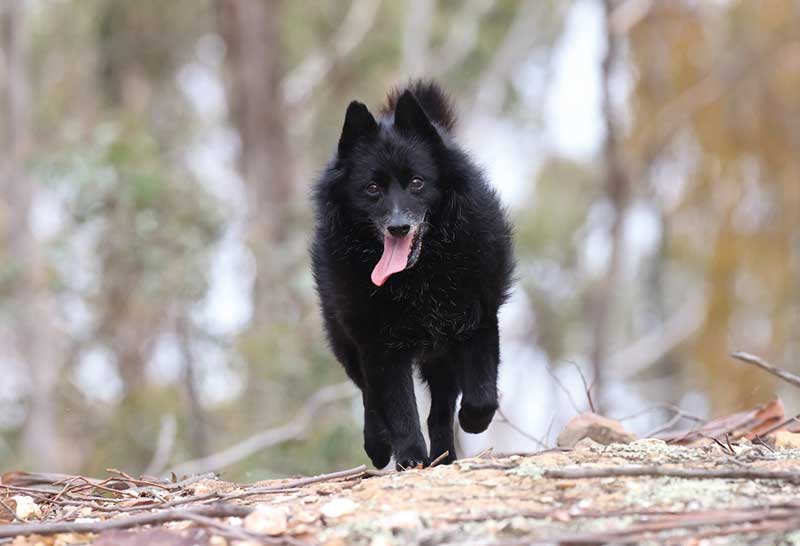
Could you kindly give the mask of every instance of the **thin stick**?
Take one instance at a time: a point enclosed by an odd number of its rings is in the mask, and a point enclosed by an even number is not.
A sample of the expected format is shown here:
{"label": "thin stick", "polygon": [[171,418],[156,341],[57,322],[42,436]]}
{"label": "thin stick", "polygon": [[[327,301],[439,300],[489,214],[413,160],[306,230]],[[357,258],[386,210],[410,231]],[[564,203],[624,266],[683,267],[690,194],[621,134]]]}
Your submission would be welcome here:
{"label": "thin stick", "polygon": [[500,408],[498,408],[497,412],[504,420],[506,424],[516,432],[535,443],[543,449],[547,448],[546,444],[537,438],[533,436],[516,425],[510,420],[508,418]]}
{"label": "thin stick", "polygon": [[287,536],[280,537],[248,532],[242,529],[231,526],[207,516],[191,513],[187,513],[184,518],[200,525],[214,530],[218,534],[239,541],[244,541],[248,543],[271,544],[288,544],[292,546],[307,546],[309,543]]}
{"label": "thin stick", "polygon": [[357,477],[362,475],[366,470],[366,465],[359,465],[359,466],[349,469],[344,470],[301,479],[285,484],[273,487],[262,488],[268,491],[270,490],[292,489],[301,487],[312,484],[338,479]]}
{"label": "thin stick", "polygon": [[785,381],[796,387],[800,388],[800,376],[796,375],[792,373],[772,365],[759,357],[745,352],[732,352],[731,357],[746,363],[752,364]]}
{"label": "thin stick", "polygon": [[449,450],[446,450],[438,456],[429,464],[428,468],[433,468],[442,462],[443,460],[449,456]]}
{"label": "thin stick", "polygon": [[216,505],[170,510],[133,515],[128,517],[89,522],[60,522],[13,524],[0,526],[0,538],[34,534],[43,535],[49,535],[61,533],[96,533],[113,529],[126,529],[142,525],[157,524],[188,519],[187,515],[197,515],[211,517],[244,517],[251,512],[252,508],[237,505],[217,504]]}
{"label": "thin stick", "polygon": [[591,384],[588,383],[586,378],[581,368],[578,363],[572,360],[567,360],[567,363],[571,364],[577,371],[583,384],[585,391],[590,410],[594,413],[596,413],[596,409],[592,397],[592,392],[591,392],[595,385],[596,377],[593,379]]}
{"label": "thin stick", "polygon": [[750,522],[775,521],[796,519],[798,515],[797,510],[758,510],[739,514],[726,514],[710,516],[694,516],[686,518],[673,518],[666,520],[633,525],[629,527],[617,530],[556,536],[551,538],[548,542],[576,544],[602,544],[610,542],[617,542],[624,538],[630,539],[635,536],[672,530],[687,530],[700,527],[732,525]]}
{"label": "thin stick", "polygon": [[548,478],[563,479],[574,479],[616,477],[624,476],[629,477],[652,476],[693,479],[769,479],[787,481],[800,484],[800,474],[796,471],[781,471],[763,470],[755,468],[735,469],[700,469],[670,468],[651,466],[620,466],[619,467],[545,470],[543,476]]}
{"label": "thin stick", "polygon": [[120,481],[128,482],[137,486],[144,486],[157,488],[168,491],[171,489],[169,486],[155,482],[141,479],[137,479],[117,469],[109,468],[105,471],[112,473],[122,476],[122,478],[113,478]]}
{"label": "thin stick", "polygon": [[16,512],[13,510],[5,503],[3,499],[0,499],[0,506],[7,511],[10,515],[12,519],[11,521],[17,521]]}
{"label": "thin stick", "polygon": [[798,414],[781,422],[768,429],[762,433],[762,436],[766,436],[773,432],[781,429],[787,426],[793,422],[800,420],[800,414]]}
{"label": "thin stick", "polygon": [[566,396],[570,404],[577,414],[581,414],[581,411],[568,389],[564,385],[556,375],[554,370],[550,366],[546,366],[545,368],[549,375],[559,388]]}
{"label": "thin stick", "polygon": [[171,471],[177,474],[191,474],[224,468],[232,465],[266,448],[284,443],[304,435],[314,423],[313,418],[322,408],[340,401],[353,398],[356,392],[350,381],[337,384],[331,385],[322,388],[312,395],[289,422],[277,427],[260,432],[219,452],[197,459],[184,462],[173,467]]}

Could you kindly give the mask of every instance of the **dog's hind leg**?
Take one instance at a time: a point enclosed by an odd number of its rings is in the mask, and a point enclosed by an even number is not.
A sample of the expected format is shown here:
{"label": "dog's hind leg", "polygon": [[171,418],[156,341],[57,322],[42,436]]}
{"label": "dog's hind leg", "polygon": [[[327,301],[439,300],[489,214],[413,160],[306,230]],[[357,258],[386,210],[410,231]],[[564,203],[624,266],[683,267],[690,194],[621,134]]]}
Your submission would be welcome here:
{"label": "dog's hind leg", "polygon": [[497,376],[499,361],[499,335],[496,315],[493,315],[490,324],[478,329],[470,339],[461,344],[457,369],[460,379],[463,394],[459,416],[459,422],[463,430],[469,433],[480,433],[488,428],[498,407]]}
{"label": "dog's hind leg", "polygon": [[413,355],[398,351],[376,350],[362,355],[362,361],[365,379],[365,405],[369,411],[377,408],[388,430],[398,470],[413,468],[428,461],[426,446],[419,425],[419,418],[415,400],[413,385],[413,369],[412,365]]}
{"label": "dog's hind leg", "polygon": [[440,463],[448,464],[456,460],[457,456],[455,450],[453,425],[456,400],[459,393],[458,379],[455,377],[453,367],[447,356],[426,362],[420,367],[422,375],[430,390],[431,404],[427,423],[430,441],[430,460],[434,460],[445,452],[449,453]]}

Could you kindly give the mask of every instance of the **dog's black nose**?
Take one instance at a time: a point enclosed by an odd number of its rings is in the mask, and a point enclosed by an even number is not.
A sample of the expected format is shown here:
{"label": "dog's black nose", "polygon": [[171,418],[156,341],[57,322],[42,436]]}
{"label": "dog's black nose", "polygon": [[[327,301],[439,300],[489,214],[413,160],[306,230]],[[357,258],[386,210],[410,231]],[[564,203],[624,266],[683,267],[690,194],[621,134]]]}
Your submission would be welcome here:
{"label": "dog's black nose", "polygon": [[407,235],[410,231],[410,227],[407,223],[402,225],[396,225],[388,226],[388,230],[391,235],[397,237],[403,237]]}

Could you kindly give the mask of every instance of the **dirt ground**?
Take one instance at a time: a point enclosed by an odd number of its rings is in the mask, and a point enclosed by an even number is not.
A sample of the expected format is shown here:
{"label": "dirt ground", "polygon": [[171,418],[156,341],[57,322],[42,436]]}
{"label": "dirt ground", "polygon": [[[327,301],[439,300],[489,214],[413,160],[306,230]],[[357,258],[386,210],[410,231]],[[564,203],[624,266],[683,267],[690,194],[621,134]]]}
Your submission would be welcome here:
{"label": "dirt ground", "polygon": [[[316,478],[277,480],[239,485],[209,478],[184,485],[157,487],[124,479],[100,482],[112,492],[125,482],[127,495],[93,492],[91,502],[86,487],[72,487],[78,481],[23,486],[3,493],[11,503],[11,495],[32,495],[35,507],[28,520],[0,524],[0,540],[16,546],[85,544],[130,546],[137,545],[315,544],[388,546],[397,545],[468,544],[472,545],[647,543],[670,544],[800,544],[800,449],[774,449],[744,441],[729,445],[713,443],[695,447],[669,445],[660,440],[648,439],[605,447],[585,439],[573,450],[497,458],[489,454],[430,469],[385,473],[357,469]],[[13,536],[8,533],[39,531],[47,534]],[[176,521],[144,523],[158,517]]]}

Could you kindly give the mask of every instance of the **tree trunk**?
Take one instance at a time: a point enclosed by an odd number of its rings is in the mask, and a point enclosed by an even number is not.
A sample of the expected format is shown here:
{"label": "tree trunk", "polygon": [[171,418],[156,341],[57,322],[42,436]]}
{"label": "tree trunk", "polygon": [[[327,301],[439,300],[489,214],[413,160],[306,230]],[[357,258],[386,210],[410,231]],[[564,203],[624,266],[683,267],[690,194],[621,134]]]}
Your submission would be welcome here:
{"label": "tree trunk", "polygon": [[28,468],[59,470],[67,458],[63,457],[56,420],[55,391],[61,366],[59,355],[61,346],[59,333],[52,321],[56,311],[47,284],[47,272],[43,250],[30,229],[29,217],[36,188],[33,182],[27,177],[24,166],[31,148],[31,133],[27,100],[29,86],[25,50],[23,42],[24,1],[0,2],[0,21],[2,25],[3,54],[7,77],[2,101],[5,112],[4,149],[6,153],[0,183],[6,207],[0,211],[0,232],[8,260],[15,265],[16,276],[10,302],[16,310],[16,349],[30,378],[29,409],[22,436],[22,455]]}
{"label": "tree trunk", "polygon": [[281,1],[277,0],[220,0],[220,24],[227,51],[231,82],[229,94],[233,121],[239,133],[241,142],[240,167],[244,179],[248,204],[246,223],[246,237],[256,260],[257,269],[253,298],[254,308],[253,323],[256,327],[269,321],[270,316],[280,312],[275,303],[277,292],[275,285],[283,265],[275,261],[281,257],[275,250],[276,244],[286,240],[289,217],[287,208],[291,195],[295,169],[288,138],[286,110],[281,91],[280,38]]}
{"label": "tree trunk", "polygon": [[606,194],[613,208],[613,217],[609,232],[611,250],[606,271],[593,296],[593,338],[592,363],[597,393],[598,411],[603,412],[604,373],[607,367],[611,326],[618,280],[624,248],[624,224],[630,197],[630,183],[619,147],[619,133],[614,112],[611,88],[611,80],[614,68],[619,56],[619,39],[611,27],[610,17],[615,5],[612,0],[603,0],[606,18],[607,51],[602,64],[602,106],[606,132],[604,147],[604,155],[606,174]]}

